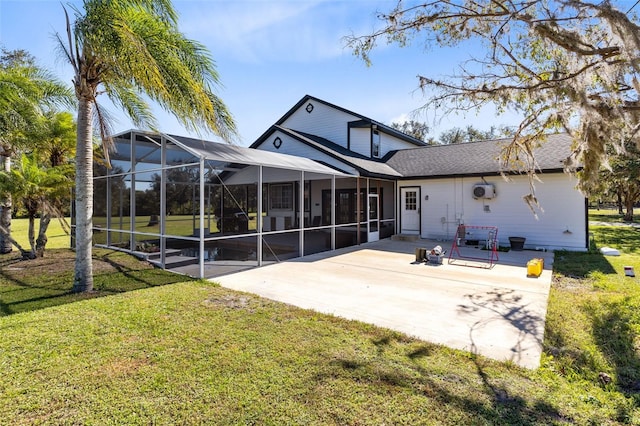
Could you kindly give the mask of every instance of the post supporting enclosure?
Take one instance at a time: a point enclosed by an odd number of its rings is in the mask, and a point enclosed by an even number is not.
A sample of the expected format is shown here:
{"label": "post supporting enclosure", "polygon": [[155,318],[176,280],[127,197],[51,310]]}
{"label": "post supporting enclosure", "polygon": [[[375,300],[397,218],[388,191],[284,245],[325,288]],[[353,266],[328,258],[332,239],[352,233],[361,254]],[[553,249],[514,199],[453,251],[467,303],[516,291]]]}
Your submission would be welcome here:
{"label": "post supporting enclosure", "polygon": [[199,278],[204,278],[205,242],[204,244],[205,232],[205,196],[205,158],[201,156],[199,164],[199,211],[200,215],[199,220],[199,254],[200,252],[199,261]]}
{"label": "post supporting enclosure", "polygon": [[263,261],[263,218],[262,214],[263,210],[263,165],[258,165],[257,201],[256,224],[257,236],[258,234],[257,243],[257,265],[262,267]]}

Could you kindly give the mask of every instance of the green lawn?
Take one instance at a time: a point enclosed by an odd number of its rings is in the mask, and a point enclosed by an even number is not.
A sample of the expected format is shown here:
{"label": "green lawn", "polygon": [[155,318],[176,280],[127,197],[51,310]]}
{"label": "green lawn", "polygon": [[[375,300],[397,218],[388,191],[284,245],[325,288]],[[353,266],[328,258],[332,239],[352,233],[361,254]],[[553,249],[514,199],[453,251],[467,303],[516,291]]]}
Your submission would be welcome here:
{"label": "green lawn", "polygon": [[[623,215],[619,214],[617,209],[600,209],[590,208],[588,212],[589,221],[600,222],[620,223],[623,222]],[[637,223],[640,222],[640,209],[634,209],[633,221]]]}
{"label": "green lawn", "polygon": [[[606,258],[595,253],[557,252],[546,327],[542,368],[533,371],[448,349],[363,323],[339,319],[225,289],[204,281],[190,281],[149,267],[121,253],[97,250],[95,255],[97,292],[88,296],[70,295],[73,255],[67,250],[56,250],[44,259],[20,262],[10,256],[0,257],[0,331],[0,424],[190,424],[345,425],[494,424],[640,424],[640,279],[623,276],[623,266],[630,265],[640,271],[639,232],[624,237],[623,256]],[[617,228],[594,228],[597,243],[615,246]]]}
{"label": "green lawn", "polygon": [[[199,215],[195,216],[191,215],[170,215],[166,217],[166,234],[176,236],[194,236],[194,230],[199,229]],[[159,234],[159,224],[149,226],[151,216],[136,216],[135,221],[135,228],[137,232],[150,233]],[[121,219],[117,217],[112,218],[112,228],[130,230],[130,219],[128,216]],[[219,232],[215,216],[205,216],[205,228],[208,228],[211,233]],[[249,213],[249,219],[247,223],[247,230],[255,230],[257,223],[255,213]],[[107,221],[107,217],[93,217],[94,226],[100,226],[106,229]]]}
{"label": "green lawn", "polygon": [[[60,222],[56,219],[52,219],[49,226],[47,234],[48,240],[47,245],[47,249],[66,248],[70,248],[70,237],[64,232]],[[29,248],[28,235],[28,219],[13,219],[11,225],[11,234],[14,239],[25,248]],[[35,220],[35,235],[37,239],[39,227],[39,219]],[[66,223],[69,223],[68,218]]]}

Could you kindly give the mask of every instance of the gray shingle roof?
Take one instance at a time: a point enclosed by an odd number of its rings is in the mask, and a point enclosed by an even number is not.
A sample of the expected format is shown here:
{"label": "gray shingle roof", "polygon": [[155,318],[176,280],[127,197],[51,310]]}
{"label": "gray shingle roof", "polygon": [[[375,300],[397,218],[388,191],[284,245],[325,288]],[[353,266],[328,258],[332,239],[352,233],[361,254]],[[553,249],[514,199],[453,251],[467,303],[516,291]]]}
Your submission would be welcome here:
{"label": "gray shingle roof", "polygon": [[[502,150],[512,139],[499,139],[486,141],[448,145],[440,145],[395,151],[387,155],[385,159],[387,164],[397,171],[404,177],[422,177],[429,178],[442,177],[498,174],[501,170],[499,158]],[[563,170],[563,162],[571,153],[572,140],[567,134],[555,134],[546,136],[546,141],[534,150],[537,170],[546,172]],[[516,166],[504,172],[515,173],[521,171]]]}

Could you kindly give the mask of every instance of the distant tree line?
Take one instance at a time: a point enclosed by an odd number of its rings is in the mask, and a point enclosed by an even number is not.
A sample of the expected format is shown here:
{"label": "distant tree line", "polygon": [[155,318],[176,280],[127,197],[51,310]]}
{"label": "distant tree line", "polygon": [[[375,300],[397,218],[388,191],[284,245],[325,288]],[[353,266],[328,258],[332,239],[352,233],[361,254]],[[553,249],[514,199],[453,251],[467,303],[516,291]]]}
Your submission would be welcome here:
{"label": "distant tree line", "polygon": [[454,127],[441,133],[438,138],[429,135],[430,127],[425,123],[413,120],[407,120],[403,122],[392,122],[391,127],[417,139],[425,142],[430,145],[444,145],[473,142],[503,138],[512,137],[514,133],[512,129],[507,126],[492,126],[487,130],[482,130],[470,125],[463,127]]}

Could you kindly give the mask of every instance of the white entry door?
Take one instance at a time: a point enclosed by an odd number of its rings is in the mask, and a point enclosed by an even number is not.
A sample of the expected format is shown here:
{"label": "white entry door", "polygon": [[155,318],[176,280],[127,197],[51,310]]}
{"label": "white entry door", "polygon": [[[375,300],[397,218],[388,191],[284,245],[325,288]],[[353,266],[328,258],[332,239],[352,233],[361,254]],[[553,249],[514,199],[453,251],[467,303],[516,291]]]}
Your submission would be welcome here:
{"label": "white entry door", "polygon": [[420,210],[419,206],[420,198],[420,187],[401,188],[401,234],[419,234],[420,230]]}
{"label": "white entry door", "polygon": [[368,197],[368,242],[373,242],[379,240],[379,200],[377,194],[369,194]]}

